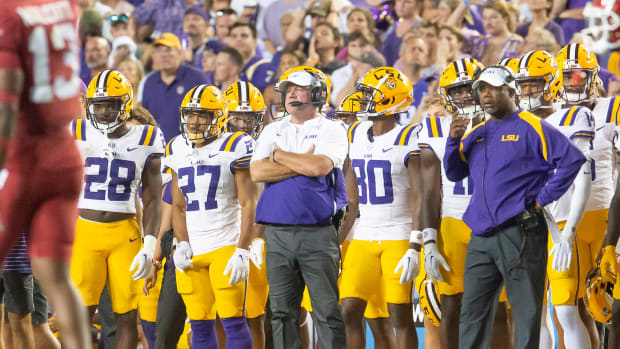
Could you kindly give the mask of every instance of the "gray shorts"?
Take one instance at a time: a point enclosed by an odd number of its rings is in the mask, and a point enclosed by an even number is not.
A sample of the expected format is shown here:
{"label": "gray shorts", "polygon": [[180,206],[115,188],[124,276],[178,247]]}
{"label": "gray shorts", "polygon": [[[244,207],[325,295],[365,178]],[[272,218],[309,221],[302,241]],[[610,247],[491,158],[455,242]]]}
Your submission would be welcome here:
{"label": "gray shorts", "polygon": [[20,314],[26,314],[31,313],[33,326],[48,322],[48,308],[47,299],[42,293],[41,287],[31,274],[25,273],[20,273],[4,272],[4,292],[3,301],[5,305],[5,319],[8,318],[7,313]]}

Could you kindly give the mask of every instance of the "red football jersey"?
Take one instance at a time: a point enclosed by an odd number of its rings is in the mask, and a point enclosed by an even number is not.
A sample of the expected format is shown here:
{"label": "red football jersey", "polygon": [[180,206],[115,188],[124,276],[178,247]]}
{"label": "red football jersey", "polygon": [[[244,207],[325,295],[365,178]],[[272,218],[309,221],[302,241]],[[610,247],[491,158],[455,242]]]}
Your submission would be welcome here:
{"label": "red football jersey", "polygon": [[24,73],[24,85],[19,101],[19,112],[15,137],[9,146],[7,167],[53,169],[80,166],[79,155],[70,142],[71,138],[67,126],[74,117],[80,114],[79,41],[77,26],[79,19],[79,8],[74,0],[1,0],[0,5],[0,69],[21,69]]}

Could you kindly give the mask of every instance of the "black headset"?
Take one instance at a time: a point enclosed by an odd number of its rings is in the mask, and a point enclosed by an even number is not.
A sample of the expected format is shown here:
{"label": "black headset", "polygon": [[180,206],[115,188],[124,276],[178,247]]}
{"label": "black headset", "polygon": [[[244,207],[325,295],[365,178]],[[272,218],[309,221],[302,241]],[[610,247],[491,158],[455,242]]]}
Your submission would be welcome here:
{"label": "black headset", "polygon": [[[317,72],[307,71],[313,77],[311,85],[312,86],[311,93],[311,104],[316,107],[320,108],[327,103],[327,93],[328,89],[326,83]],[[285,102],[286,91],[281,91],[281,100],[282,104],[285,108],[286,103]]]}
{"label": "black headset", "polygon": [[[505,84],[509,84],[516,80],[515,79],[515,78],[512,71],[506,67],[505,66],[497,65],[493,65],[487,67],[483,69],[476,67],[476,70],[474,72],[474,81],[478,80],[481,74],[486,70],[490,68],[500,68],[507,72],[508,73],[504,80]],[[480,105],[479,94],[477,89],[472,89],[472,96],[476,104]]]}

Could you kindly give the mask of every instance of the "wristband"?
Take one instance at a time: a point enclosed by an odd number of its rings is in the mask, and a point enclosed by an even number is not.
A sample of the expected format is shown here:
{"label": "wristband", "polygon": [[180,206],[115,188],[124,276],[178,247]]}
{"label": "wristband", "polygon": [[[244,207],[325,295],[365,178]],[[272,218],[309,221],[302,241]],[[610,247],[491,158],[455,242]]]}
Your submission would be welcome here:
{"label": "wristband", "polygon": [[437,241],[437,230],[433,228],[426,228],[423,230],[423,234],[424,244],[436,243]]}
{"label": "wristband", "polygon": [[410,239],[409,242],[421,245],[423,244],[423,232],[418,230],[412,230],[410,235]]}

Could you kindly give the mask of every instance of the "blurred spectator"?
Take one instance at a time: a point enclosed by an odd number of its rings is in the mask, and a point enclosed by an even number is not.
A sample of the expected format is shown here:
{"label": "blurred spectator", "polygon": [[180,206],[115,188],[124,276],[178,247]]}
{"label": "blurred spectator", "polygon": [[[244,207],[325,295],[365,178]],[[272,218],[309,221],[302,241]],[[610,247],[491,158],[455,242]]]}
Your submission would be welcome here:
{"label": "blurred spectator", "polygon": [[306,16],[310,16],[310,27],[309,34],[311,35],[315,29],[319,22],[328,22],[337,29],[337,13],[335,9],[335,1],[329,0],[310,0],[308,4],[306,12]]}
{"label": "blurred spectator", "polygon": [[79,36],[81,45],[80,56],[81,54],[80,73],[80,77],[84,82],[89,82],[91,78],[90,70],[86,64],[85,53],[85,47],[87,40],[91,37],[98,37],[102,36],[102,16],[97,12],[91,9],[82,12],[82,15],[80,19],[79,30]]}
{"label": "blurred spectator", "polygon": [[305,1],[303,0],[279,0],[271,3],[264,8],[262,8],[259,17],[263,17],[267,16],[264,21],[259,19],[258,24],[259,25],[258,29],[259,37],[263,40],[268,51],[274,53],[278,47],[281,47],[284,43],[283,37],[281,34],[280,21],[283,15],[288,12],[294,10],[303,9]]}
{"label": "blurred spectator", "polygon": [[336,27],[327,22],[318,22],[311,38],[308,53],[307,65],[316,67],[326,74],[331,74],[337,69],[343,66],[345,64],[338,60],[336,55],[341,45],[341,37]]}
{"label": "blurred spectator", "polygon": [[429,59],[425,68],[422,75],[429,75],[433,72],[437,70],[443,69],[443,67],[438,63],[437,58],[437,48],[440,28],[439,24],[434,22],[428,21],[424,21],[420,23],[420,24],[418,29],[422,35],[422,38],[425,42],[428,48],[429,54]]}
{"label": "blurred spectator", "polygon": [[124,14],[113,14],[106,19],[110,22],[110,36],[112,40],[121,36],[126,36],[135,41],[135,32],[133,23],[130,15],[122,13]]}
{"label": "blurred spectator", "polygon": [[567,42],[571,40],[576,33],[578,33],[585,28],[585,21],[583,15],[583,10],[588,0],[552,0],[552,7],[549,16],[552,20],[559,20],[560,26],[562,27],[564,36],[564,41]]}
{"label": "blurred spectator", "polygon": [[119,71],[129,80],[132,86],[134,93],[137,93],[140,82],[144,75],[144,69],[141,62],[135,59],[125,59],[118,64],[117,69]]}
{"label": "blurred spectator", "polygon": [[214,73],[215,67],[215,60],[218,53],[226,46],[218,40],[210,40],[201,48],[200,52],[197,56],[197,62],[194,64],[201,69],[205,74],[207,78],[208,84],[213,84]]}
{"label": "blurred spectator", "polygon": [[178,109],[185,94],[194,86],[208,82],[204,73],[190,65],[182,62],[181,42],[173,33],[163,33],[154,43],[153,64],[158,70],[154,71],[143,78],[138,89],[137,99],[155,118],[164,134],[166,141],[179,134],[179,116]]}
{"label": "blurred spectator", "polygon": [[110,54],[110,46],[107,40],[100,36],[94,36],[87,39],[85,47],[85,61],[87,66],[90,70],[90,76],[86,79],[89,83],[94,76],[108,68],[108,58]]}
{"label": "blurred spectator", "polygon": [[230,34],[232,46],[236,48],[243,58],[244,65],[240,75],[241,80],[254,82],[247,74],[249,67],[262,59],[261,55],[257,53],[257,31],[250,23],[237,22],[230,27]]}
{"label": "blurred spectator", "polygon": [[137,47],[131,38],[127,36],[122,36],[115,39],[112,43],[112,47],[111,52],[108,57],[108,67],[111,69],[115,69],[122,60],[129,59],[137,59],[135,55]]}
{"label": "blurred spectator", "polygon": [[492,1],[484,5],[482,10],[483,18],[483,23],[486,35],[466,38],[472,42],[472,49],[471,56],[477,59],[486,65],[492,65],[505,58],[518,57],[517,49],[523,40],[521,37],[513,33],[514,27],[506,4],[502,1]]}
{"label": "blurred spectator", "polygon": [[[543,28],[551,32],[555,38],[555,41],[562,47],[565,43],[564,33],[561,26],[551,19],[549,16],[551,6],[551,2],[547,0],[527,0],[528,6],[532,14],[532,21],[520,26],[516,29],[516,33],[524,38],[528,36],[529,31],[534,28]],[[555,51],[548,51],[555,55]]]}
{"label": "blurred spectator", "polygon": [[389,27],[384,36],[382,41],[382,52],[387,62],[387,66],[393,66],[399,56],[399,52],[403,36],[406,32],[417,27],[422,20],[420,13],[422,3],[414,0],[395,0],[394,8],[399,20],[395,22]]}
{"label": "blurred spectator", "polygon": [[135,8],[132,4],[124,0],[99,0],[98,2],[102,3],[112,9],[112,12],[119,14],[124,14],[131,15],[133,12]]}
{"label": "blurred spectator", "polygon": [[[275,81],[278,81],[281,75],[287,70],[296,66],[303,65],[306,60],[305,56],[302,51],[286,50],[281,52],[279,61],[274,78]],[[267,111],[268,117],[264,118],[264,123],[266,124],[273,120],[270,110],[278,109],[273,107],[281,104],[281,95],[279,92],[275,92],[274,88],[274,84],[271,84],[266,87],[263,94]]]}
{"label": "blurred spectator", "polygon": [[403,65],[402,71],[409,79],[414,89],[414,101],[412,105],[417,108],[422,98],[427,92],[428,87],[424,78],[423,71],[425,67],[429,65],[429,49],[420,32],[411,32],[405,36],[401,46],[400,54]]}
{"label": "blurred spectator", "polygon": [[452,62],[458,59],[467,57],[462,54],[463,40],[463,36],[460,31],[451,26],[445,25],[440,27],[437,49],[437,63],[442,66],[445,67]]}
{"label": "blurred spectator", "polygon": [[230,36],[230,28],[238,19],[237,13],[233,9],[228,8],[217,11],[216,14],[214,28],[214,36],[219,40],[225,43],[230,46],[232,42],[231,43]]}
{"label": "blurred spectator", "polygon": [[356,90],[355,85],[356,81],[373,68],[361,62],[360,60],[363,53],[373,51],[373,37],[369,36],[366,32],[357,30],[353,32],[349,35],[349,42],[347,46],[349,59],[347,64],[333,72],[332,79],[333,90],[331,94],[331,104],[336,106],[349,94]]}
{"label": "blurred spectator", "polygon": [[344,36],[344,40],[345,46],[338,52],[337,57],[341,62],[347,62],[348,58],[347,47],[350,34],[356,31],[361,31],[373,38],[373,47],[380,48],[379,38],[376,34],[375,23],[372,13],[367,8],[361,7],[356,7],[351,10],[347,16],[347,35]]}
{"label": "blurred spectator", "polygon": [[229,87],[235,82],[239,80],[239,75],[243,67],[243,58],[237,50],[231,47],[225,47],[217,55],[215,60],[214,83],[221,91],[225,91]]}
{"label": "blurred spectator", "polygon": [[134,15],[137,24],[138,32],[138,41],[141,42],[146,38],[153,36],[158,37],[160,33],[168,32],[172,33],[178,37],[182,36],[183,26],[183,20],[185,12],[190,7],[203,4],[204,0],[150,0],[135,8]]}
{"label": "blurred spectator", "polygon": [[535,50],[543,50],[548,52],[554,55],[559,51],[560,47],[557,42],[553,34],[548,30],[541,27],[534,27],[530,28],[529,32],[524,41],[521,45],[519,50],[519,54],[522,55],[530,51]]}
{"label": "blurred spectator", "polygon": [[189,40],[187,49],[191,51],[191,57],[187,57],[191,62],[195,62],[196,54],[199,49],[207,42],[207,27],[209,18],[206,11],[201,6],[194,6],[189,8],[185,12],[183,22],[183,30],[187,35]]}

